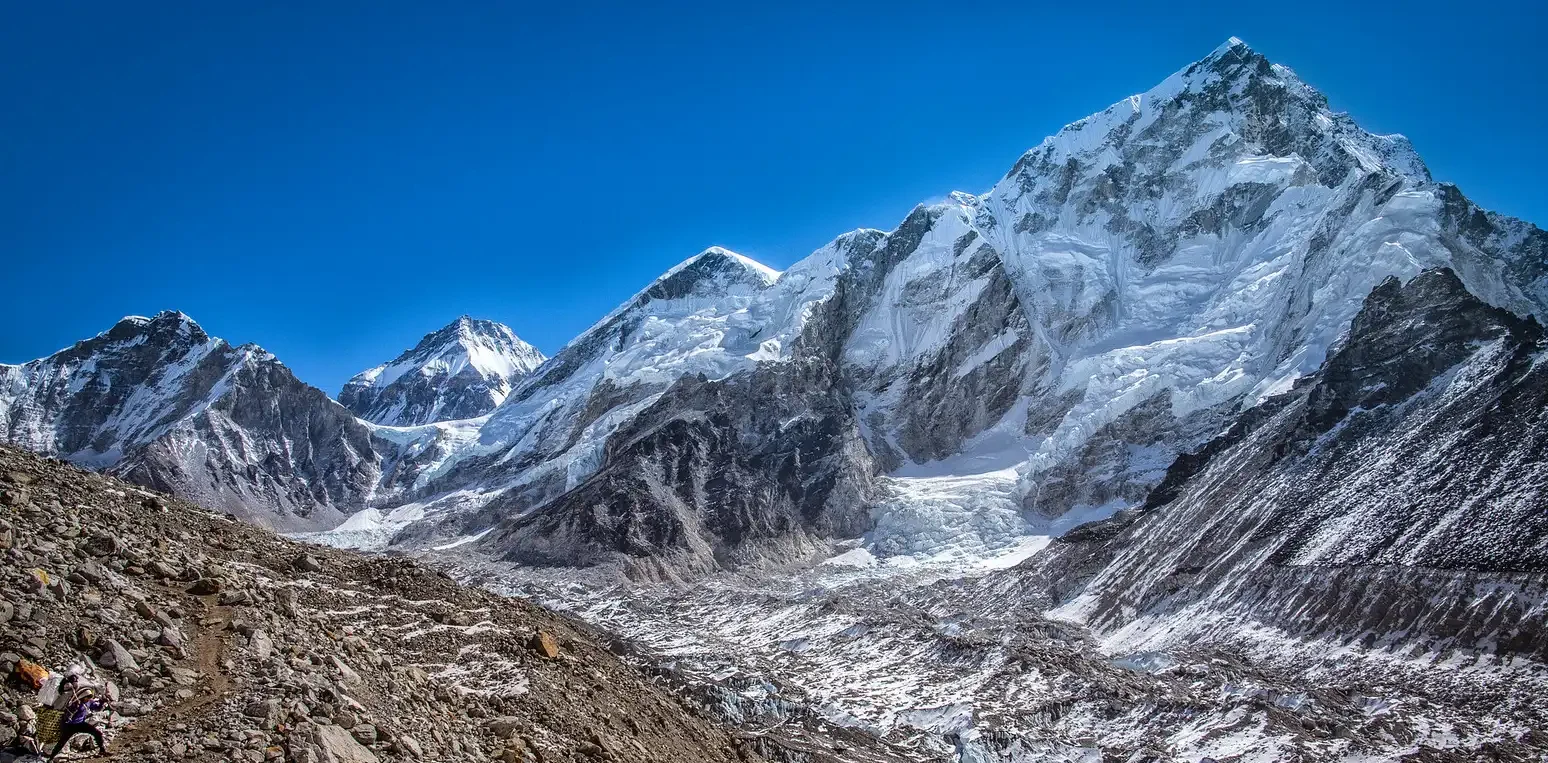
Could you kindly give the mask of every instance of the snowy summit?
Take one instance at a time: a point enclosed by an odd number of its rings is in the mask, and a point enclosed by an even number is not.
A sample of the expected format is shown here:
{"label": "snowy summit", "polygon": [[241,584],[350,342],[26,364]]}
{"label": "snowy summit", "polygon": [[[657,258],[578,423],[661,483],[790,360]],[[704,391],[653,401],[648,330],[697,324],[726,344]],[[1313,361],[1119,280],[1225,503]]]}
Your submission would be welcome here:
{"label": "snowy summit", "polygon": [[441,421],[474,418],[488,413],[504,401],[516,383],[546,360],[544,355],[501,323],[462,316],[447,326],[424,337],[416,346],[389,362],[355,375],[342,389],[337,400],[361,418],[388,426],[411,426]]}

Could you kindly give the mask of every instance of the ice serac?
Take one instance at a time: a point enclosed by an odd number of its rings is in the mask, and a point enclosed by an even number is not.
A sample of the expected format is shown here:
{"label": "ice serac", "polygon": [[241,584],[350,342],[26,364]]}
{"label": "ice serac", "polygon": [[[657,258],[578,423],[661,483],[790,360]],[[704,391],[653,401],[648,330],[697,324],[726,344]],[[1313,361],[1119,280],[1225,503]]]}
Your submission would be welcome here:
{"label": "ice serac", "polygon": [[364,505],[380,475],[380,461],[371,431],[320,391],[302,383],[272,355],[255,345],[234,346],[207,334],[185,314],[166,311],[151,318],[127,317],[109,330],[48,357],[20,365],[0,367],[0,424],[7,442],[181,495],[259,523],[284,528],[327,527]]}
{"label": "ice serac", "polygon": [[1143,506],[1062,538],[1016,574],[1050,581],[1061,615],[1093,626],[1114,649],[1138,651],[1265,632],[1427,653],[1461,652],[1548,659],[1548,591],[1543,574],[1548,568],[1548,373],[1541,325],[1483,303],[1469,294],[1454,273],[1444,269],[1424,272],[1404,284],[1391,277],[1370,293],[1345,342],[1316,373],[1257,407],[1195,453],[1178,460]]}
{"label": "ice serac", "polygon": [[463,317],[427,336],[392,361],[355,375],[342,389],[337,400],[360,418],[388,426],[408,426],[479,417],[495,409],[522,379],[546,359],[541,352],[515,335],[510,328],[497,322]]}

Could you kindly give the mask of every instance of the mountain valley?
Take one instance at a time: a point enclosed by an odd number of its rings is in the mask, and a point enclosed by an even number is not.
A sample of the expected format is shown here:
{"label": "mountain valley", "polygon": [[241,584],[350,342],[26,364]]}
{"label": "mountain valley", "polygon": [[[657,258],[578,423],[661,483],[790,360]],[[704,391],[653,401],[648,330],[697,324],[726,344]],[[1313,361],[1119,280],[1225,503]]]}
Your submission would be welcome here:
{"label": "mountain valley", "polygon": [[[231,565],[255,590],[322,585],[258,568],[300,553],[293,540],[334,547],[309,551],[337,573],[327,597],[392,569],[435,578],[436,595],[505,613],[486,636],[560,631],[669,724],[640,738],[652,755],[618,749],[619,719],[589,719],[605,743],[579,730],[527,723],[520,749],[548,747],[541,761],[597,746],[614,759],[794,761],[1538,761],[1548,752],[1548,232],[1477,207],[1456,186],[1436,181],[1405,137],[1371,134],[1329,107],[1326,96],[1235,38],[1143,93],[1071,124],[1018,159],[985,193],[919,205],[891,231],[860,229],[839,237],[781,272],[719,246],[672,267],[548,358],[505,325],[464,316],[345,383],[336,399],[300,380],[270,352],[212,337],[182,312],[128,318],[62,352],[0,370],[0,441],[107,476],[2,450],[8,468],[42,476],[60,495],[118,494],[106,522],[134,514],[134,492],[114,477],[204,508],[178,504],[198,525],[269,549]],[[405,728],[427,759],[483,759],[515,748],[482,728]],[[516,649],[535,697],[542,680],[573,701],[573,677]],[[416,759],[395,741],[366,745],[387,759]],[[286,534],[290,541],[218,517],[229,516]],[[529,605],[523,599],[576,616],[579,625]]]}

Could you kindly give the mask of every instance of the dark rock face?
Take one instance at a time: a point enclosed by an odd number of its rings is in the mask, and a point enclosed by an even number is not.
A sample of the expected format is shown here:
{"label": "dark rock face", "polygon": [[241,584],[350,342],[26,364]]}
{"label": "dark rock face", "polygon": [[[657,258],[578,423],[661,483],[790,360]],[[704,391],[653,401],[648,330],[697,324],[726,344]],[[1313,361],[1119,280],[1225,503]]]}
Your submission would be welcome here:
{"label": "dark rock face", "polygon": [[[129,480],[187,497],[209,507],[227,511],[259,524],[283,527],[328,527],[364,506],[380,472],[379,450],[384,450],[369,429],[317,389],[299,381],[287,368],[271,358],[238,368],[232,375],[228,392],[178,425],[173,434],[149,443],[109,470]],[[187,443],[221,443],[221,448],[203,447],[190,454]]]}
{"label": "dark rock face", "polygon": [[510,561],[543,565],[589,565],[621,554],[631,573],[650,578],[735,566],[753,559],[801,556],[824,538],[856,536],[867,528],[866,495],[873,469],[846,396],[823,363],[772,366],[726,380],[683,379],[609,440],[604,466],[585,482],[528,515],[502,522],[480,544]]}
{"label": "dark rock face", "polygon": [[338,401],[358,417],[380,424],[404,426],[478,417],[492,411],[528,373],[546,360],[543,355],[501,323],[462,317],[445,327],[424,337],[418,344],[389,363],[359,374],[341,389]]}
{"label": "dark rock face", "polygon": [[[1427,271],[1404,285],[1392,278],[1370,294],[1343,347],[1295,389],[1250,411],[1228,433],[1175,464],[1141,512],[1106,523],[1113,531],[1072,533],[1022,571],[1046,580],[1089,580],[1076,598],[1091,625],[1110,632],[1144,616],[1193,620],[1203,632],[1257,621],[1296,635],[1364,640],[1365,647],[1398,644],[1548,657],[1544,612],[1530,604],[1548,593],[1548,368],[1540,362],[1544,335],[1537,323],[1485,305],[1467,293],[1453,272]],[[1061,600],[1076,593],[1066,583],[1054,595]]]}
{"label": "dark rock face", "polygon": [[253,344],[236,347],[208,335],[186,315],[167,312],[151,318],[126,318],[107,332],[47,358],[19,366],[0,366],[0,403],[6,441],[186,496],[258,523],[287,528],[326,528],[362,507],[380,472],[377,445],[368,429],[319,390],[302,383],[273,356]]}

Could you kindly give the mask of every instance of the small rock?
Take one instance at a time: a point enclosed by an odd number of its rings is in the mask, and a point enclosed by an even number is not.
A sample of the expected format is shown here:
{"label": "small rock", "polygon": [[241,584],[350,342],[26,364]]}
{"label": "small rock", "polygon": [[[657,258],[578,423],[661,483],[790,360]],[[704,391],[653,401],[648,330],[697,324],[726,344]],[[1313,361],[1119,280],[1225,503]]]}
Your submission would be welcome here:
{"label": "small rock", "polygon": [[55,600],[61,602],[65,602],[68,598],[72,588],[69,582],[65,578],[55,577],[48,582],[48,590]]}
{"label": "small rock", "polygon": [[512,716],[502,716],[489,720],[486,724],[486,728],[498,739],[511,739],[517,736],[524,724],[520,718]]}
{"label": "small rock", "polygon": [[82,565],[76,570],[76,574],[80,575],[84,580],[84,582],[94,585],[100,584],[107,576],[106,570],[101,565],[94,562],[89,562]]}
{"label": "small rock", "polygon": [[302,746],[316,749],[318,760],[333,763],[378,763],[378,757],[354,738],[349,731],[333,725],[320,725],[309,722],[299,724],[292,733],[292,750]]}
{"label": "small rock", "polygon": [[18,471],[10,471],[5,474],[5,480],[12,484],[25,486],[33,483],[34,479],[30,474]]}
{"label": "small rock", "polygon": [[244,590],[225,591],[220,595],[219,604],[225,606],[236,606],[250,603],[251,599],[250,595]]}
{"label": "small rock", "polygon": [[274,648],[274,643],[264,630],[255,630],[250,637],[250,645],[256,658],[260,661],[267,660],[273,652]]}
{"label": "small rock", "polygon": [[306,572],[320,572],[323,568],[322,562],[316,557],[310,554],[302,554],[294,559],[293,564],[295,569]]}
{"label": "small rock", "polygon": [[136,613],[145,619],[152,620],[156,619],[157,612],[154,607],[144,600],[137,600],[134,606]]}
{"label": "small rock", "polygon": [[413,759],[422,758],[424,754],[421,746],[413,737],[406,735],[398,737],[394,743],[394,747],[400,752],[408,755]]}
{"label": "small rock", "polygon": [[278,710],[278,700],[272,699],[252,702],[243,710],[243,715],[252,718],[264,719],[277,714]]}
{"label": "small rock", "polygon": [[336,655],[332,655],[331,660],[339,675],[342,683],[349,685],[359,685],[362,680],[360,676],[357,672]]}

